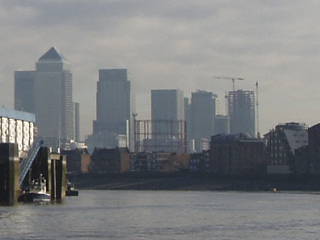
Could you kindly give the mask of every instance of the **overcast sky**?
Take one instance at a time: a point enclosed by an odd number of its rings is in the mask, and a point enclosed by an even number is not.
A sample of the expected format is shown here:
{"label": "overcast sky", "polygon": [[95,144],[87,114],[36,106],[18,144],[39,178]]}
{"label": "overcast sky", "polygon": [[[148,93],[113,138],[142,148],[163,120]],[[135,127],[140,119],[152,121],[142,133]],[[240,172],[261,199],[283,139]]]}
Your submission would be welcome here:
{"label": "overcast sky", "polygon": [[80,102],[82,137],[92,133],[92,122],[95,118],[96,102],[96,83],[98,79],[98,68],[127,68],[135,92],[138,119],[150,119],[150,89],[182,89],[187,98],[196,89],[211,91],[217,94],[221,101],[221,112],[224,113],[224,93],[232,89],[232,81],[215,79],[214,76],[243,77],[245,81],[236,81],[236,89],[255,90],[255,82],[259,81],[259,120],[260,132],[264,134],[279,123],[294,121],[303,122],[310,126],[320,122],[319,106],[320,98],[320,1],[316,0],[172,0],[59,0],[53,1],[31,0],[0,0],[0,85],[0,104],[13,109],[13,74],[15,70],[35,70],[35,62],[53,45],[70,61],[73,75],[73,101]]}

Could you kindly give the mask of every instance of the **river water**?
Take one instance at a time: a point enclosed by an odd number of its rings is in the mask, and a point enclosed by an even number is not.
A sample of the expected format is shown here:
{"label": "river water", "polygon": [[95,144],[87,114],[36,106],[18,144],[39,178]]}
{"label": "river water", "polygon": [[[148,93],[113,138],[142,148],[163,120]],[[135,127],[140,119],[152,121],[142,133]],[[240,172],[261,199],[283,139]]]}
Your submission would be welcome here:
{"label": "river water", "polygon": [[313,239],[320,239],[320,195],[308,193],[238,192],[184,191],[125,191],[87,190],[80,192],[78,197],[67,197],[64,203],[36,204],[23,204],[12,207],[0,207],[0,239],[106,239],[137,240],[143,239],[166,240],[201,240],[215,239],[222,240],[238,239],[263,240],[288,239],[292,240]]}

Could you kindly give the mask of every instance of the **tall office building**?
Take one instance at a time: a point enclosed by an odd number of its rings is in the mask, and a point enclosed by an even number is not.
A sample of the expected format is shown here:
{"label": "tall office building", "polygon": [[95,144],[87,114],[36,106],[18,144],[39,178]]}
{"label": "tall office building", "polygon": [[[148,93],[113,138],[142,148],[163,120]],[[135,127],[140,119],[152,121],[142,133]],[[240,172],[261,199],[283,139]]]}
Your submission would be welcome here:
{"label": "tall office building", "polygon": [[202,91],[198,91],[191,94],[191,124],[192,138],[205,138],[210,139],[213,134],[214,136],[214,120],[216,113],[216,101],[217,95],[210,92]]}
{"label": "tall office building", "polygon": [[184,98],[183,93],[181,90],[175,89],[172,89],[168,90],[151,90],[151,116],[152,120],[185,120],[184,103]]}
{"label": "tall office building", "polygon": [[74,106],[72,100],[72,75],[70,69],[70,63],[52,46],[36,63],[36,71],[15,71],[15,108],[33,112],[36,116],[36,124],[38,132],[38,137],[44,139],[47,145],[53,147],[59,147],[58,145],[74,139]]}
{"label": "tall office building", "polygon": [[80,138],[80,104],[77,102],[75,102],[74,105],[74,109],[75,125],[74,127],[75,131],[75,138],[74,138],[76,142],[80,142],[81,141]]}
{"label": "tall office building", "polygon": [[170,90],[151,90],[151,107],[152,129],[152,143],[154,151],[165,151],[186,152],[186,133],[185,110],[185,101],[182,90],[172,89]]}
{"label": "tall office building", "polygon": [[99,80],[97,83],[96,106],[96,119],[93,126],[93,133],[104,132],[120,135],[126,135],[127,131],[127,121],[130,120],[131,110],[130,106],[131,88],[130,82],[127,78],[127,69],[99,69]]}
{"label": "tall office building", "polygon": [[230,133],[229,118],[228,116],[222,115],[216,115],[214,122],[215,124],[215,134],[228,134]]}
{"label": "tall office building", "polygon": [[248,91],[239,90],[235,91],[230,91],[228,98],[228,109],[230,124],[230,133],[235,134],[242,133],[247,134],[251,137],[255,137],[255,99],[253,91]]}
{"label": "tall office building", "polygon": [[214,121],[216,114],[216,101],[217,95],[211,92],[203,91],[199,91],[191,93],[191,116],[190,120],[191,122],[191,127],[189,133],[190,138],[194,140],[195,146],[195,151],[200,152],[203,150],[207,150],[208,144],[204,144],[209,142],[211,138],[215,133],[215,128]]}
{"label": "tall office building", "polygon": [[17,110],[23,111],[31,113],[34,113],[34,87],[35,71],[15,71],[14,76],[14,108]]}
{"label": "tall office building", "polygon": [[105,147],[109,148],[120,147],[125,147],[129,145],[129,123],[131,115],[131,85],[127,77],[127,69],[99,69],[99,80],[97,83],[96,106],[96,119],[93,123],[93,134],[87,137],[86,142],[90,151],[92,151],[94,147]]}

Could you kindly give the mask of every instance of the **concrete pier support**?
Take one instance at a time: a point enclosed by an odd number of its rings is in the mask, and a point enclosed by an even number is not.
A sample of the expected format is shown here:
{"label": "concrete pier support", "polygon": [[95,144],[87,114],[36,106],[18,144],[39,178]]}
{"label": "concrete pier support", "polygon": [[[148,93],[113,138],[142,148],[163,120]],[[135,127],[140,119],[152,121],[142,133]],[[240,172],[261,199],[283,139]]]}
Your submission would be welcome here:
{"label": "concrete pier support", "polygon": [[[28,181],[39,179],[41,173],[46,180],[47,190],[51,195],[51,200],[64,200],[66,193],[66,157],[57,153],[52,153],[48,147],[41,147],[23,183],[26,187],[28,185]],[[18,145],[14,143],[0,143],[0,205],[8,206],[13,205],[17,202],[20,192],[20,162]]]}
{"label": "concrete pier support", "polygon": [[58,153],[52,153],[50,148],[42,147],[39,152],[37,157],[37,161],[32,165],[32,172],[34,172],[32,176],[37,178],[41,173],[47,181],[47,190],[50,194],[52,200],[62,200],[65,198],[66,186],[66,157],[61,155]]}
{"label": "concrete pier support", "polygon": [[52,153],[51,152],[49,161],[50,163],[50,187],[51,191],[50,191],[52,200],[53,199],[60,200],[62,200],[65,198],[66,194],[66,165],[66,157],[62,155],[56,153]]}
{"label": "concrete pier support", "polygon": [[20,190],[19,180],[20,174],[20,164],[18,154],[18,145],[11,143],[1,143],[0,146],[0,205],[4,205],[8,206],[13,205],[17,202]]}

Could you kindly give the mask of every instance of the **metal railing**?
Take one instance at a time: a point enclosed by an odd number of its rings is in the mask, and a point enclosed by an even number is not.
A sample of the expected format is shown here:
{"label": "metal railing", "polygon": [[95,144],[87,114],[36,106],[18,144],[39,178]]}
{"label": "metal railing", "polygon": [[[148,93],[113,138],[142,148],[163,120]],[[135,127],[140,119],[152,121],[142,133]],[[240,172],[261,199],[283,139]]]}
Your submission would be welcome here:
{"label": "metal railing", "polygon": [[21,161],[20,168],[20,187],[24,180],[35,158],[36,158],[37,154],[41,147],[43,143],[43,141],[41,140],[39,140],[30,148],[26,157]]}

